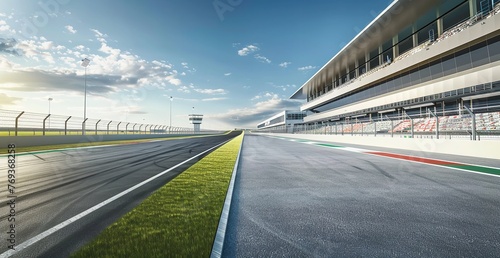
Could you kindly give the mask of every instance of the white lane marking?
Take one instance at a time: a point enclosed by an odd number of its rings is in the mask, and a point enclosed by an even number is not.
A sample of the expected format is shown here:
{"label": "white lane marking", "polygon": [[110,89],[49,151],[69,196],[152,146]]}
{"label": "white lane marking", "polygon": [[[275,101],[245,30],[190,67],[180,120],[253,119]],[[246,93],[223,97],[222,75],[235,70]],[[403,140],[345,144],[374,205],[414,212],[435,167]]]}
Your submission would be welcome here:
{"label": "white lane marking", "polygon": [[340,147],[342,148],[338,148],[346,151],[356,152],[359,153],[363,153],[369,151],[367,150],[358,148],[350,147]]}
{"label": "white lane marking", "polygon": [[219,222],[218,227],[213,245],[212,250],[210,257],[213,258],[219,258],[222,256],[223,246],[225,238],[230,209],[233,193],[235,179],[239,163],[242,148],[244,139],[243,137],[240,147],[236,161],[234,166],[233,171],[228,189],[225,200],[223,208]]}
{"label": "white lane marking", "polygon": [[169,172],[174,169],[222,145],[228,142],[228,140],[211,148],[176,165],[156,175],[151,177],[140,183],[135,185],[128,189],[82,212],[39,234],[16,246],[14,250],[10,250],[3,252],[5,253],[0,254],[0,258],[9,257],[23,250],[39,241],[63,228],[80,219],[104,206],[127,194],[140,187]]}

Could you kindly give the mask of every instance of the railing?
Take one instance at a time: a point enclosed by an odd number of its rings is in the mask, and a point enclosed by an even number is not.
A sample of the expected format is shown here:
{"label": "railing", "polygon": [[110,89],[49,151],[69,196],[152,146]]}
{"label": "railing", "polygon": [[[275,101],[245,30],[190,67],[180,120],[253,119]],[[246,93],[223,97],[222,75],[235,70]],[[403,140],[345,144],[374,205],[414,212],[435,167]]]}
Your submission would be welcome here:
{"label": "railing", "polygon": [[413,112],[404,113],[390,117],[384,116],[378,119],[362,118],[351,118],[344,121],[334,121],[315,123],[275,126],[277,127],[256,130],[257,132],[280,133],[307,134],[342,135],[359,136],[390,137],[413,138],[432,138],[443,139],[460,138],[474,140],[500,139],[500,112],[490,110],[500,110],[500,106],[472,108],[466,107],[457,110],[435,111],[430,109],[426,109],[421,113],[416,114]]}
{"label": "railing", "polygon": [[5,110],[0,110],[0,136],[25,136],[32,135],[36,136],[51,135],[88,135],[111,134],[177,134],[218,132],[214,130],[206,130],[195,133],[193,128],[188,128],[146,123],[140,123],[87,118],[85,120],[80,117],[67,116],[19,111]]}

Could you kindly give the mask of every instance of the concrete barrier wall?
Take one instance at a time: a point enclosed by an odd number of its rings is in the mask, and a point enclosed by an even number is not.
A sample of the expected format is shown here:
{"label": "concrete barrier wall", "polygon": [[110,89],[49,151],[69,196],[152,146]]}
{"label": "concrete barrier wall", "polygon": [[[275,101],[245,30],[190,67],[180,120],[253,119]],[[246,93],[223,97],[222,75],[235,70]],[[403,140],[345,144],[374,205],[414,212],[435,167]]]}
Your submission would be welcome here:
{"label": "concrete barrier wall", "polygon": [[423,152],[438,153],[495,159],[500,159],[500,141],[494,140],[473,141],[462,139],[429,139],[389,137],[360,136],[338,135],[319,135],[297,134],[264,134],[266,135],[318,141],[322,141],[326,142],[362,145],[409,150]]}
{"label": "concrete barrier wall", "polygon": [[143,139],[165,138],[183,136],[206,135],[205,134],[143,134],[111,135],[89,135],[83,136],[79,135],[61,136],[5,136],[0,137],[0,148],[6,148],[7,144],[14,143],[18,147],[27,147],[62,144],[81,143],[83,144],[91,142],[124,140]]}

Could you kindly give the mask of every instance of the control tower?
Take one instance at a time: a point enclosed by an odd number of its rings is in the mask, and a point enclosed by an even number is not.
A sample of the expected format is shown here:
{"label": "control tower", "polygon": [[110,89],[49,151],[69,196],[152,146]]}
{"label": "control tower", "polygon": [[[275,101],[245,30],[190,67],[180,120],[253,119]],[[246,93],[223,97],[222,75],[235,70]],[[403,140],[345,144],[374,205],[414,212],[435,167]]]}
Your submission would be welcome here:
{"label": "control tower", "polygon": [[204,115],[198,114],[189,114],[189,117],[190,123],[194,125],[194,132],[199,132],[200,130],[200,126],[202,122],[203,116]]}

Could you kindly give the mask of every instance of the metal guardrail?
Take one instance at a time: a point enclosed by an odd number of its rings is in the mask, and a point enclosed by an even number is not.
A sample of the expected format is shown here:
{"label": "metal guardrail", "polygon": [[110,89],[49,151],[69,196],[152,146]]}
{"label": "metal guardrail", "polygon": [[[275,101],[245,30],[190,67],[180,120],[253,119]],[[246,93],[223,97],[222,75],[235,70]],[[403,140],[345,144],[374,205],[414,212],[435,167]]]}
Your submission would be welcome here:
{"label": "metal guardrail", "polygon": [[188,128],[146,123],[139,123],[88,118],[84,120],[83,118],[77,117],[38,113],[27,112],[21,111],[5,110],[0,109],[0,136],[38,135],[81,135],[92,134],[96,135],[101,134],[174,134],[197,133],[218,132],[214,130],[205,130],[195,133],[193,128]]}

